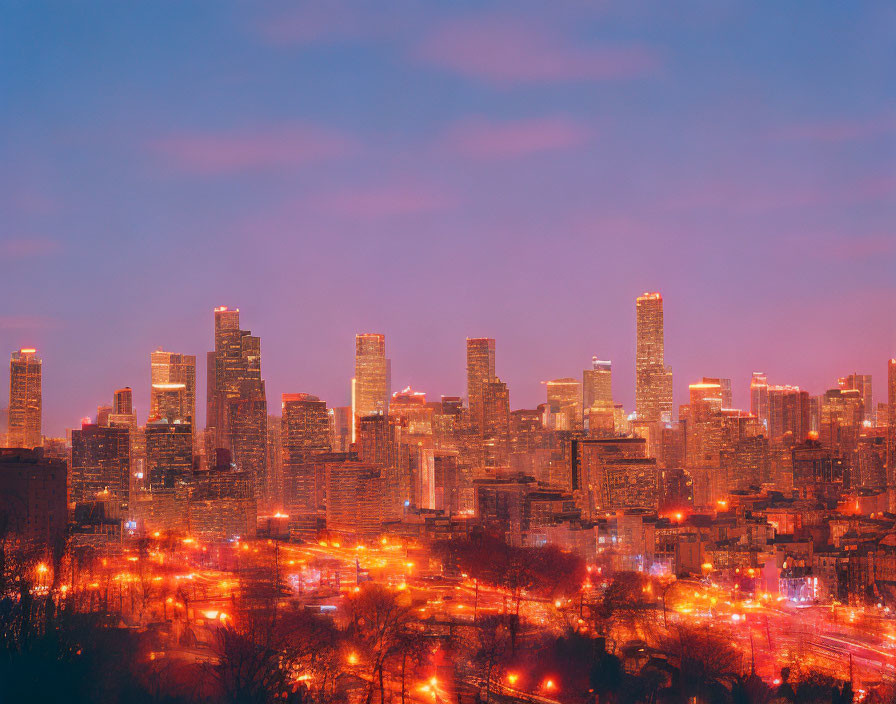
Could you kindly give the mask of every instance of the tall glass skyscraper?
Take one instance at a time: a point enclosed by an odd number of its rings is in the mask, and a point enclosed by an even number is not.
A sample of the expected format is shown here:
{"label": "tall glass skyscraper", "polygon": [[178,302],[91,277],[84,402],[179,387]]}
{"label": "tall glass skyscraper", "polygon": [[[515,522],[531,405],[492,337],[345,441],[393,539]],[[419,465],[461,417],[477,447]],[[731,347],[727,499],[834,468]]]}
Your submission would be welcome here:
{"label": "tall glass skyscraper", "polygon": [[10,397],[7,444],[11,447],[34,448],[42,445],[42,361],[33,348],[24,348],[12,353],[10,365]]}
{"label": "tall glass skyscraper", "polygon": [[357,439],[358,428],[361,418],[372,415],[385,415],[388,411],[391,382],[391,362],[386,356],[385,335],[377,333],[362,333],[356,335],[355,350],[355,373],[352,382],[353,442]]}
{"label": "tall glass skyscraper", "polygon": [[670,422],[672,415],[672,370],[664,364],[664,323],[663,300],[660,293],[643,293],[636,300],[637,338],[636,357],[636,410],[639,420],[650,422]]}

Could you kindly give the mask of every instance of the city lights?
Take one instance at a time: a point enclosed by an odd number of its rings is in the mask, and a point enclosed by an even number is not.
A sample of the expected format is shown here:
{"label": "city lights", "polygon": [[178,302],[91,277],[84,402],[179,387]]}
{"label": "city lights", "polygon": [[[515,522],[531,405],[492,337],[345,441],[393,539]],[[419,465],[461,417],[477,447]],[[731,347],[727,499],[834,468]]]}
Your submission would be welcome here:
{"label": "city lights", "polygon": [[1,32],[3,104],[0,334],[8,367],[0,409],[0,700],[13,702],[165,702],[184,704],[880,704],[896,701],[896,14],[892,3],[660,3],[216,2],[192,3],[6,3]]}

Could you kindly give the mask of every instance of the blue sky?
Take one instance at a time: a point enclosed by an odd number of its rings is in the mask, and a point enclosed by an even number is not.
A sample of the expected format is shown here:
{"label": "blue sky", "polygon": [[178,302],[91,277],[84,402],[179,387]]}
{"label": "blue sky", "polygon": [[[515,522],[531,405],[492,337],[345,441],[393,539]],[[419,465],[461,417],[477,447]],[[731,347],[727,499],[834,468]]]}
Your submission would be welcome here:
{"label": "blue sky", "polygon": [[260,335],[271,409],[282,392],[314,392],[335,406],[347,403],[355,331],[386,332],[396,387],[411,384],[435,396],[462,393],[465,335],[497,338],[498,373],[509,382],[513,407],[532,407],[544,398],[543,379],[579,374],[594,354],[614,360],[614,394],[629,407],[633,402],[634,298],[645,290],[662,290],[666,301],[667,356],[674,369],[678,403],[699,376],[731,376],[741,405],[752,369],[765,370],[772,382],[802,384],[817,394],[851,371],[874,374],[880,398],[886,359],[896,354],[896,219],[896,10],[891,3],[690,2],[448,3],[308,3],[4,3],[0,34],[0,266],[3,282],[0,340],[7,350],[34,344],[45,359],[45,430],[60,434],[124,384],[134,386],[136,403],[146,412],[150,351],[158,346],[202,356],[212,343],[212,307],[240,306],[245,327]]}

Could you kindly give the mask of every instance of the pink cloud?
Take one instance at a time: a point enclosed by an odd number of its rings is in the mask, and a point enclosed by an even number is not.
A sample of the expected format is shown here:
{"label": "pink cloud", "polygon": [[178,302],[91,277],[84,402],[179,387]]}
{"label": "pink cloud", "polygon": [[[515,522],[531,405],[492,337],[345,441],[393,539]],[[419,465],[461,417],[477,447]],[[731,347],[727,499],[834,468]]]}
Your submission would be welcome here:
{"label": "pink cloud", "polygon": [[0,260],[14,261],[28,258],[52,255],[60,251],[63,246],[57,241],[42,237],[19,237],[0,240]]}
{"label": "pink cloud", "polygon": [[339,132],[310,125],[295,125],[270,129],[221,132],[175,134],[156,141],[152,146],[157,152],[169,159],[180,169],[201,174],[216,174],[293,167],[343,156],[354,149],[354,141]]}
{"label": "pink cloud", "polygon": [[448,194],[422,185],[397,183],[338,191],[326,194],[313,199],[314,206],[330,215],[345,217],[359,220],[422,214],[440,211],[452,205],[453,199]]}
{"label": "pink cloud", "polygon": [[462,123],[449,130],[443,141],[444,146],[453,151],[478,159],[496,159],[517,157],[546,152],[569,149],[584,144],[591,136],[591,131],[584,125],[563,117],[546,118],[503,122],[475,120]]}
{"label": "pink cloud", "polygon": [[642,45],[615,45],[591,46],[573,45],[565,38],[547,28],[502,17],[495,17],[484,20],[460,20],[447,23],[430,35],[418,49],[419,56],[428,63],[467,76],[502,84],[513,83],[623,79],[642,75],[657,69],[659,61],[655,52]]}

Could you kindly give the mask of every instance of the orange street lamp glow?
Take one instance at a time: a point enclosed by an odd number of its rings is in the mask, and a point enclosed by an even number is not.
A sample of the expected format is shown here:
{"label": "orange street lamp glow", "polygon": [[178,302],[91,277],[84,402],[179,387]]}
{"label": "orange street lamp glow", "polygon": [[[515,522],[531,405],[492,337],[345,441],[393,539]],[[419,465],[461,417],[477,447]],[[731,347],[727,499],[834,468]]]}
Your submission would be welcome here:
{"label": "orange street lamp glow", "polygon": [[509,673],[507,677],[508,683],[511,685],[515,685],[519,678],[517,674],[513,673]]}
{"label": "orange street lamp glow", "polygon": [[358,657],[356,653],[353,652],[348,655],[347,660],[350,665],[354,665],[358,663]]}

